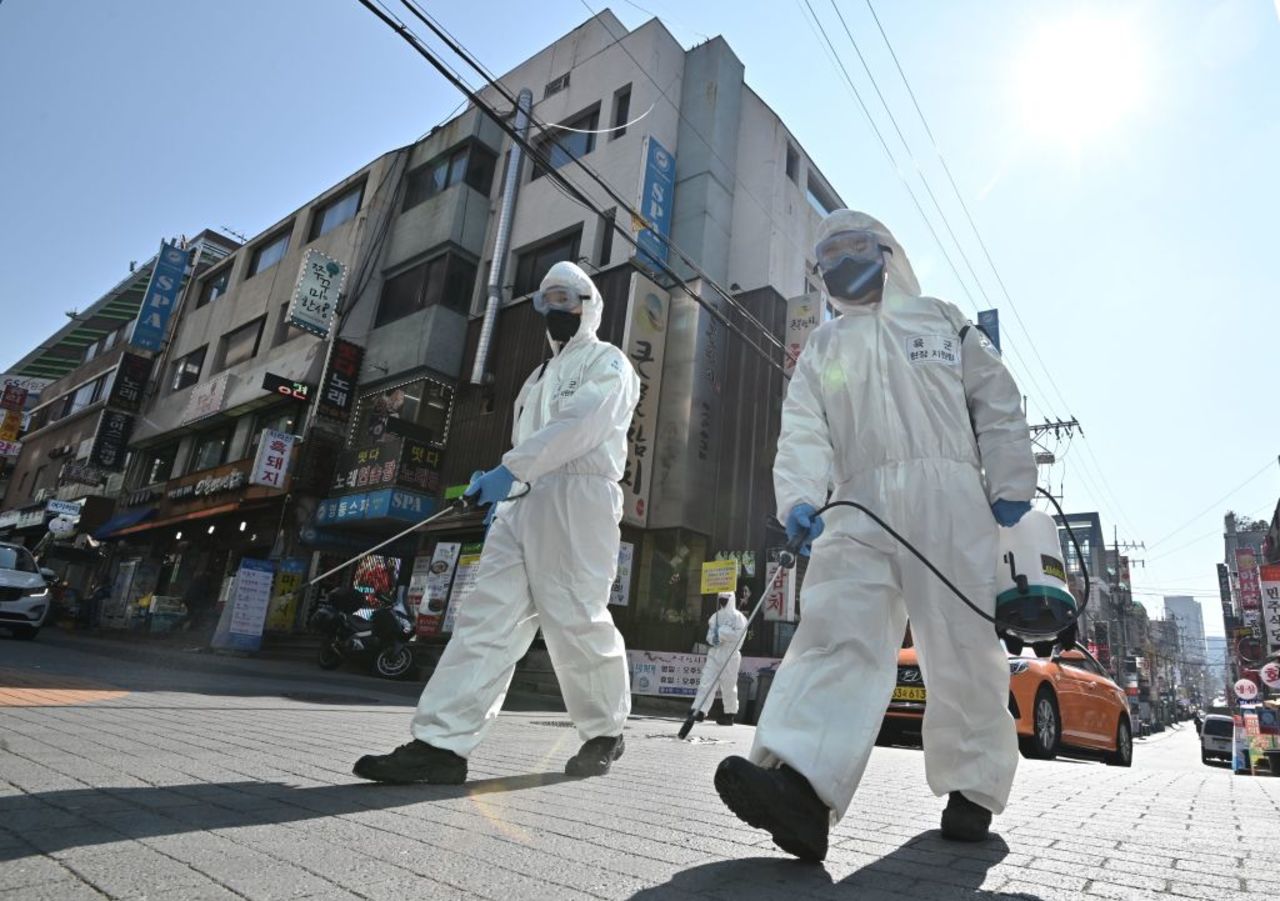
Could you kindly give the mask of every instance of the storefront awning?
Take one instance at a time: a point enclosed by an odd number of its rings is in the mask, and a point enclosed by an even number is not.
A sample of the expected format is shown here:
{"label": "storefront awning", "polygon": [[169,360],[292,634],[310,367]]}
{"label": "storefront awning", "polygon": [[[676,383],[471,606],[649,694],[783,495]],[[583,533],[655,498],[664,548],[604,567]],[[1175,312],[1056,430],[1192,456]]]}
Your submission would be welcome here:
{"label": "storefront awning", "polygon": [[135,525],[152,517],[158,512],[157,507],[139,507],[126,510],[110,518],[91,534],[94,539],[100,541],[112,537],[114,533]]}
{"label": "storefront awning", "polygon": [[279,499],[271,498],[255,503],[243,503],[238,501],[211,507],[188,513],[149,522],[145,522],[118,530],[111,536],[117,538],[127,535],[194,520],[198,520],[229,513],[252,512],[269,505]]}

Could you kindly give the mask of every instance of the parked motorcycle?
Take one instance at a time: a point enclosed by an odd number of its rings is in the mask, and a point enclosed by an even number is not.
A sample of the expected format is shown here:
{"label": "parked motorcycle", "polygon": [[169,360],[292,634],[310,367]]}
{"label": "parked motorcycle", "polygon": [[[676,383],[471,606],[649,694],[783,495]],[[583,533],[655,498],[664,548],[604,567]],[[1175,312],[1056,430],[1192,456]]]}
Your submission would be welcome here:
{"label": "parked motorcycle", "polygon": [[336,589],[325,596],[311,618],[310,625],[323,636],[318,662],[322,669],[334,669],[346,662],[365,662],[377,675],[390,679],[405,679],[411,676],[415,667],[410,641],[414,633],[414,623],[402,601],[380,594],[373,595],[379,606],[367,607],[364,595],[353,589]]}

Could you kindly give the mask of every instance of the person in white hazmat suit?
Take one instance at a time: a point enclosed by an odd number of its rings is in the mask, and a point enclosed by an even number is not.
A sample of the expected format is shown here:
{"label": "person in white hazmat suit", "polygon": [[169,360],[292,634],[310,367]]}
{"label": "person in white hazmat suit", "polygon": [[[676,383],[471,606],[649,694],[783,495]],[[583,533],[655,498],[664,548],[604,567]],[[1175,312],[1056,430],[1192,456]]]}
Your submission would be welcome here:
{"label": "person in white hazmat suit", "polygon": [[700,722],[713,706],[718,688],[722,699],[723,713],[717,720],[718,725],[732,726],[739,707],[737,682],[741,666],[740,640],[748,628],[747,617],[736,607],[734,593],[722,591],[717,598],[717,609],[709,619],[706,640],[709,648],[693,705]]}
{"label": "person in white hazmat suit", "polygon": [[527,651],[540,625],[570,716],[584,744],[564,769],[571,776],[603,775],[623,752],[623,728],[630,711],[629,673],[624,643],[606,606],[617,567],[622,509],[621,480],[627,452],[627,433],[639,396],[639,379],[622,350],[597,338],[603,307],[602,297],[586,273],[571,262],[553,264],[533,300],[544,317],[553,356],[529,376],[516,399],[512,446],[495,469],[475,475],[465,495],[490,508],[488,529],[474,589],[459,611],[454,633],[421,697],[411,728],[414,740],[387,755],[362,757],[353,768],[356,775],[379,782],[456,784],[465,781],[468,759],[501,709],[516,663]]}
{"label": "person in white hazmat suit", "polygon": [[1004,809],[1018,761],[1015,725],[1007,708],[1009,669],[993,627],[966,607],[926,567],[861,512],[842,506],[816,516],[827,499],[860,501],[897,529],[977,604],[994,608],[998,525],[1013,525],[1030,508],[1037,472],[1017,387],[992,344],[949,303],[922,296],[905,254],[884,225],[864,214],[840,209],[822,221],[815,255],[829,298],[842,315],[816,328],[801,354],[785,398],[774,476],[777,505],[791,539],[812,541],[812,557],[801,591],[801,621],[771,687],[749,758],[729,757],[718,768],[714,782],[723,801],[745,822],[770,832],[776,845],[805,860],[825,858],[829,828],[845,814],[863,772],[896,681],[896,655],[909,617],[928,693],[923,732],[926,778],[935,795],[950,795],[941,823],[944,838],[973,842],[987,837],[991,817]]}

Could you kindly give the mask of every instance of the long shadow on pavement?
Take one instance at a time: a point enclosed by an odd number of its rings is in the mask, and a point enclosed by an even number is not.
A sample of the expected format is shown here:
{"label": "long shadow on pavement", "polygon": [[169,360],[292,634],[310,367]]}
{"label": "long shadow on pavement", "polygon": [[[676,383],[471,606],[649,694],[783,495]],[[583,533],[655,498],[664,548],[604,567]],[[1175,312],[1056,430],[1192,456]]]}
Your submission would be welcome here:
{"label": "long shadow on pavement", "polygon": [[649,901],[714,892],[714,897],[766,901],[814,896],[855,899],[872,893],[875,897],[970,899],[983,901],[1039,901],[1038,897],[1024,893],[1006,894],[981,889],[989,871],[1009,854],[1009,847],[998,835],[975,845],[958,845],[942,840],[935,829],[916,836],[896,850],[835,883],[825,868],[786,858],[750,858],[702,865],[680,872],[666,883],[635,893],[630,901]]}
{"label": "long shadow on pavement", "polygon": [[[352,813],[386,810],[418,804],[537,788],[573,780],[559,771],[477,780],[456,786],[352,784],[303,787],[267,782],[198,783],[185,785],[62,790],[0,797],[0,838],[7,829],[45,854],[118,841],[176,835],[215,829],[284,824]],[[26,857],[33,851],[0,844],[0,863]]]}

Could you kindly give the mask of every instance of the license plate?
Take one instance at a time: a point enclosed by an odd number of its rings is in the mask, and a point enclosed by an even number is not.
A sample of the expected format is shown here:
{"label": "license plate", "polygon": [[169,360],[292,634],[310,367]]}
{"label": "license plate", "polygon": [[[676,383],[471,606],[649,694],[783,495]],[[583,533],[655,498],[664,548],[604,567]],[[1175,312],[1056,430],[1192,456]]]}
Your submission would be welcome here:
{"label": "license plate", "polygon": [[924,702],[926,699],[926,688],[897,686],[893,691],[892,700],[899,701],[905,701]]}

